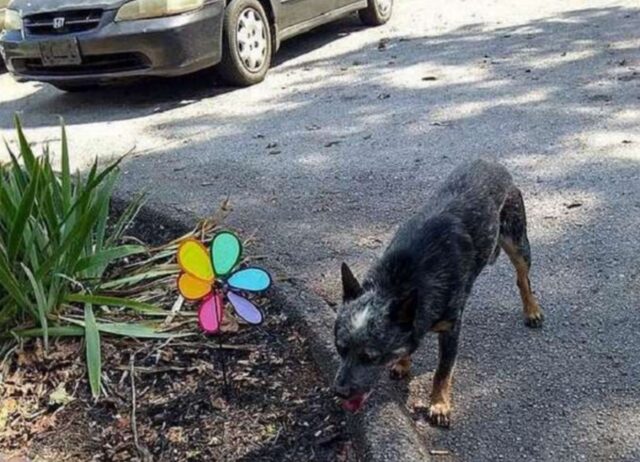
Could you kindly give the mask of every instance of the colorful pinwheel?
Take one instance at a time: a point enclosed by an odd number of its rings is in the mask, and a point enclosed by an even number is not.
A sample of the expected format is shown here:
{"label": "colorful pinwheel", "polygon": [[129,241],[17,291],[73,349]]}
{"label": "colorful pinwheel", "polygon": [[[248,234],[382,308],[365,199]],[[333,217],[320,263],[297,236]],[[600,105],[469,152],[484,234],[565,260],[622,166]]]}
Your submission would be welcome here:
{"label": "colorful pinwheel", "polygon": [[238,238],[232,232],[224,231],[215,235],[210,246],[210,251],[197,239],[187,239],[180,244],[177,254],[178,263],[182,271],[178,278],[178,288],[183,297],[190,301],[201,301],[198,316],[201,329],[208,334],[213,334],[218,332],[222,323],[225,298],[232,304],[236,312],[243,320],[252,325],[261,324],[264,318],[263,314],[254,304],[237,292],[260,293],[271,287],[272,280],[268,272],[259,267],[246,267],[235,270],[241,259],[242,246]]}

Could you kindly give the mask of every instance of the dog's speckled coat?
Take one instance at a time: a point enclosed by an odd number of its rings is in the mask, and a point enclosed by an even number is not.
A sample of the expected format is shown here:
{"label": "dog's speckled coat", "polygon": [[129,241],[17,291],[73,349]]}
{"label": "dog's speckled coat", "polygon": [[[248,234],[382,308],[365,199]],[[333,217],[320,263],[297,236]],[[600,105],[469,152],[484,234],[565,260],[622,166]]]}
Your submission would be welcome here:
{"label": "dog's speckled coat", "polygon": [[360,284],[345,264],[342,268],[344,305],[339,311],[335,326],[336,345],[342,360],[335,384],[337,394],[346,399],[347,407],[355,411],[361,406],[377,380],[384,365],[392,364],[392,376],[399,378],[406,376],[410,367],[410,356],[418,347],[426,332],[433,331],[439,334],[439,362],[434,378],[430,412],[431,423],[447,427],[450,421],[451,401],[450,397],[451,379],[457,353],[462,314],[474,282],[486,265],[495,262],[501,248],[505,250],[515,267],[527,326],[537,327],[542,324],[542,312],[531,290],[528,275],[531,262],[530,249],[526,231],[526,218],[523,200],[508,171],[500,164],[483,160],[477,160],[458,167],[440,187],[428,198],[424,207],[399,228],[383,255],[373,266]]}

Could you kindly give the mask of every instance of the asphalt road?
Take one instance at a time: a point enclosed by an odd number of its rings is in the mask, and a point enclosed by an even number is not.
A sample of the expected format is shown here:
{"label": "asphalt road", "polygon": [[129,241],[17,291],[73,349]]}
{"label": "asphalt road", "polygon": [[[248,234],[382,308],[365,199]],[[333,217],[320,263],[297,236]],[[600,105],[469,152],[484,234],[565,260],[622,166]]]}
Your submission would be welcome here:
{"label": "asphalt road", "polygon": [[[527,200],[534,261],[532,283],[546,311],[547,323],[540,332],[523,327],[514,275],[504,256],[480,278],[467,308],[462,348],[456,374],[453,426],[448,432],[417,423],[428,447],[452,452],[441,460],[640,461],[640,137],[640,7],[636,1],[405,0],[398,3],[393,21],[383,28],[365,30],[354,17],[284,45],[266,84],[235,91],[212,86],[198,76],[169,82],[151,83],[81,95],[67,95],[45,86],[15,83],[6,75],[0,76],[0,135],[11,137],[12,113],[21,111],[32,140],[38,143],[59,139],[56,114],[66,117],[76,164],[81,167],[96,155],[106,159],[134,150],[125,166],[121,191],[148,190],[152,201],[175,213],[209,214],[229,195],[234,211],[230,223],[258,236],[269,259],[278,259],[296,277],[328,300],[337,300],[339,262],[345,259],[362,273],[399,222],[419,206],[428,190],[462,160],[484,155],[494,156],[510,167]],[[426,397],[436,355],[432,338],[418,354],[409,406]]]}

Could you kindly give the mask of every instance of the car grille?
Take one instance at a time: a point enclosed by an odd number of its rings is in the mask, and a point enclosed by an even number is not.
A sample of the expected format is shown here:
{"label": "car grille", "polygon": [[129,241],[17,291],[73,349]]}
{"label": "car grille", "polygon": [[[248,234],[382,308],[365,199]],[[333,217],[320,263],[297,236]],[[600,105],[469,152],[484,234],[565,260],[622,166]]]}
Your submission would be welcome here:
{"label": "car grille", "polygon": [[83,32],[89,31],[98,27],[104,11],[97,9],[79,10],[56,12],[41,13],[27,16],[24,20],[24,26],[28,34],[33,35],[58,35]]}
{"label": "car grille", "polygon": [[57,66],[54,67],[44,66],[41,59],[37,58],[23,59],[13,59],[12,63],[18,72],[33,76],[78,76],[85,75],[89,76],[99,74],[114,73],[145,69],[150,66],[148,59],[144,55],[137,53],[122,53],[118,54],[99,55],[84,57],[81,65]]}

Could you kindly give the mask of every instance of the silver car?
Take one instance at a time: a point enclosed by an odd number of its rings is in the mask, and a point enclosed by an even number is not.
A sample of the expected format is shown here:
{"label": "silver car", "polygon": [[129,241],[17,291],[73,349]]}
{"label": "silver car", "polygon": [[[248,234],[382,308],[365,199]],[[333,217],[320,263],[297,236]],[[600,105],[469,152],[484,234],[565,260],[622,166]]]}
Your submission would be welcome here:
{"label": "silver car", "polygon": [[272,57],[282,41],[320,25],[357,11],[365,24],[374,26],[386,23],[391,16],[394,0],[11,0],[5,12],[4,31],[0,36],[0,51],[10,72],[20,81],[34,80],[46,82],[68,91],[83,90],[96,85],[145,76],[177,76],[215,66],[218,75],[229,84],[240,86],[252,85],[263,80],[270,66]]}

